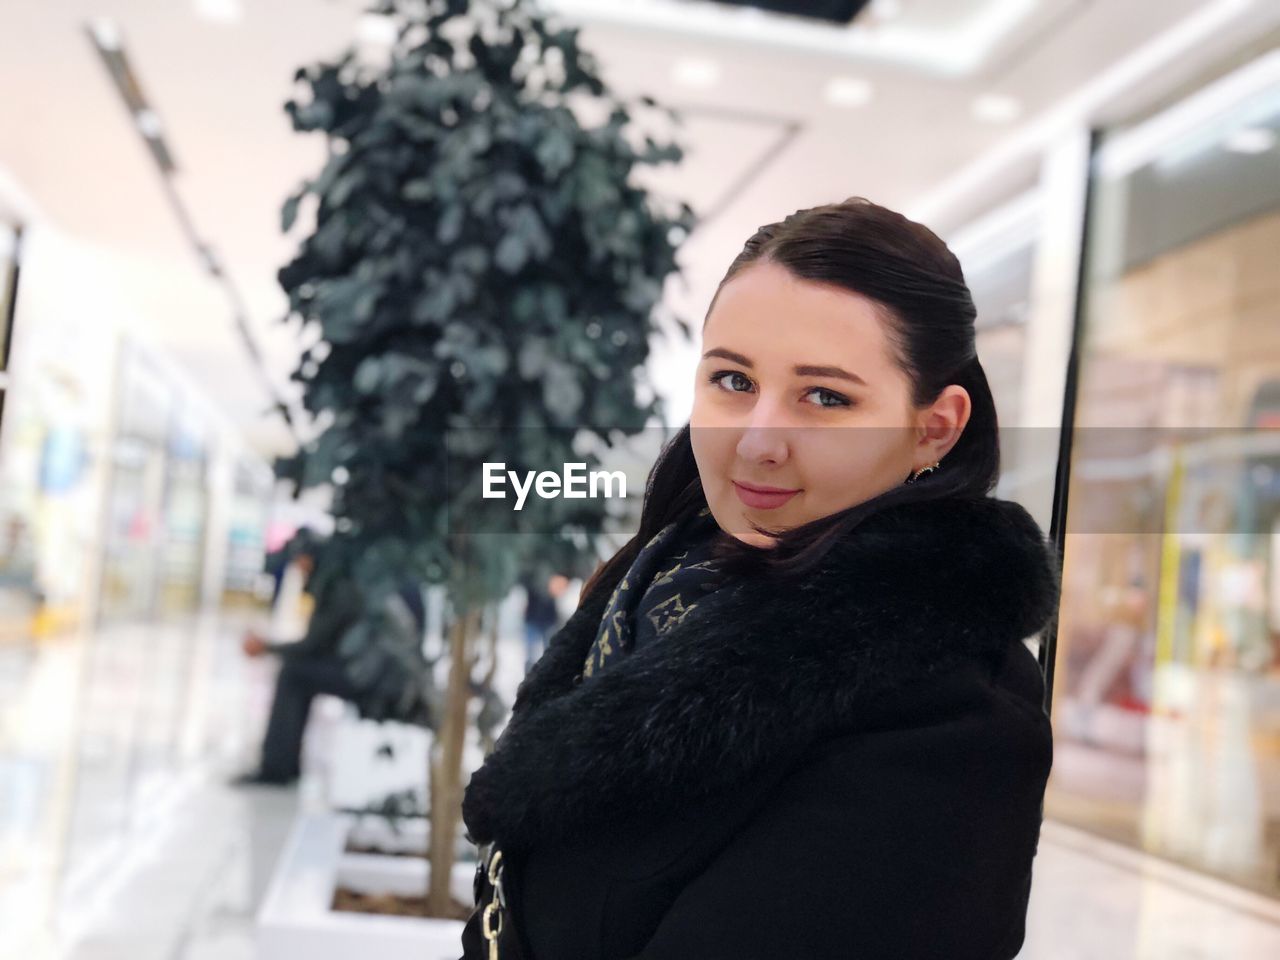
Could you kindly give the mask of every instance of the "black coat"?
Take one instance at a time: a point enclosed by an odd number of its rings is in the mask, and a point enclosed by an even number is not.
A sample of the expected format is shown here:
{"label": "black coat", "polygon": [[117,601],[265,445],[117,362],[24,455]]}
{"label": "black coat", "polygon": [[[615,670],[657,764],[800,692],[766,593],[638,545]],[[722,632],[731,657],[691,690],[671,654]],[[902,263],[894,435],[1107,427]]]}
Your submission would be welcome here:
{"label": "black coat", "polygon": [[[508,904],[500,955],[505,960],[835,960],[1001,960],[1020,949],[1053,747],[1038,663],[1022,641],[1043,628],[1055,612],[1061,575],[1056,553],[1027,511],[1013,502],[987,498],[899,506],[874,516],[839,544],[803,584],[783,589],[748,576],[719,589],[662,640],[636,650],[585,683],[576,682],[609,590],[595,591],[556,635],[519,689],[511,721],[466,788],[462,813],[472,840],[502,849]],[[463,932],[465,960],[488,958],[477,909]]]}
{"label": "black coat", "polygon": [[[362,595],[355,580],[346,576],[341,576],[321,586],[303,638],[295,640],[269,643],[269,649],[286,660],[312,658],[337,658],[342,637],[359,619],[363,611]],[[314,575],[308,583],[309,588],[316,589]]]}

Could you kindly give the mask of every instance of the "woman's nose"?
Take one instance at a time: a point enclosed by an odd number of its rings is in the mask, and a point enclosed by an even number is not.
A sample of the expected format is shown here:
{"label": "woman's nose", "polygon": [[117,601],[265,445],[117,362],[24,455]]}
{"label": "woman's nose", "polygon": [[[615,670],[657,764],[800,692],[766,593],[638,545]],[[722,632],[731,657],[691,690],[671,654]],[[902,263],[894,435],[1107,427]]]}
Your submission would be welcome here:
{"label": "woman's nose", "polygon": [[777,462],[785,461],[788,456],[788,431],[782,413],[774,403],[768,403],[762,399],[753,406],[749,419],[743,428],[736,450],[739,457],[748,462],[770,461]]}

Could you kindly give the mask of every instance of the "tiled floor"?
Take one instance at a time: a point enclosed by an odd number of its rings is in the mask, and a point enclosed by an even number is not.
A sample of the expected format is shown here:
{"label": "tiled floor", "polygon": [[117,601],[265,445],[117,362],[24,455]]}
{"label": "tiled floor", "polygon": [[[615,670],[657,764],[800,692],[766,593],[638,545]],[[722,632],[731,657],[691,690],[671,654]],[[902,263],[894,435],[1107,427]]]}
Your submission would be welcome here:
{"label": "tiled floor", "polygon": [[[235,647],[236,623],[205,619],[178,626],[110,629],[86,644],[51,645],[32,651],[0,650],[0,854],[0,957],[30,960],[248,960],[254,957],[254,917],[295,810],[323,803],[321,776],[312,773],[295,790],[233,789],[224,778],[251,758],[270,694],[270,664],[246,663]],[[1256,960],[1280,956],[1280,904],[1048,820],[1042,837],[1022,958],[1029,960]],[[325,769],[325,752],[337,744],[330,710],[321,712],[307,746],[312,771]],[[508,698],[519,678],[522,650],[515,642],[499,681]],[[52,923],[38,923],[43,903]],[[61,857],[48,855],[62,837]]]}
{"label": "tiled floor", "polygon": [[1044,825],[1033,875],[1033,893],[1027,920],[1027,938],[1019,957],[1031,960],[1255,960],[1280,956],[1280,903],[1049,820]]}

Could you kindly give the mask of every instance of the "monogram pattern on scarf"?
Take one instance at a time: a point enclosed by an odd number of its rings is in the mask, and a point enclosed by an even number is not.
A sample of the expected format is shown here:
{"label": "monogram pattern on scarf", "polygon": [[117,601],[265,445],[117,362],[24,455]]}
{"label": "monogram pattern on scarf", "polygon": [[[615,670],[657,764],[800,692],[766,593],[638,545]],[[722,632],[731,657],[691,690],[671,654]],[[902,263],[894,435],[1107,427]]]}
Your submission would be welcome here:
{"label": "monogram pattern on scarf", "polygon": [[596,638],[585,659],[581,677],[590,678],[613,658],[634,648],[637,639],[638,615],[643,615],[648,620],[643,639],[663,636],[685,619],[703,597],[718,585],[719,579],[715,561],[707,556],[711,537],[718,528],[708,507],[703,507],[683,529],[676,520],[666,525],[644,546],[612,593],[602,616]]}

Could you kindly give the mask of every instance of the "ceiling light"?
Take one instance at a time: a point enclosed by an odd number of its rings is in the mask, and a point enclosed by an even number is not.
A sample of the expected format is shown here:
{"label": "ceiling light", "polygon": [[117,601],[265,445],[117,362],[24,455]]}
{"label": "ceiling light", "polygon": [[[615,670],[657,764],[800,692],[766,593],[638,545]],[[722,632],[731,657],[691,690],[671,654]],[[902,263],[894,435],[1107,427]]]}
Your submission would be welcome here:
{"label": "ceiling light", "polygon": [[1209,84],[1160,113],[1127,130],[1107,139],[1098,152],[1098,170],[1107,179],[1123,177],[1148,164],[1159,166],[1166,174],[1202,153],[1223,146],[1231,132],[1265,125],[1280,109],[1280,51],[1272,51]]}
{"label": "ceiling light", "polygon": [[95,41],[103,51],[115,51],[120,49],[120,32],[115,22],[107,18],[98,18],[90,22],[89,29]]}
{"label": "ceiling light", "polygon": [[979,97],[974,100],[971,106],[972,113],[975,118],[987,123],[1007,123],[1016,119],[1021,115],[1022,107],[1018,100],[1009,96],[997,94],[988,94]]}
{"label": "ceiling light", "polygon": [[135,120],[139,129],[143,136],[152,139],[158,138],[162,131],[161,123],[157,114],[152,109],[141,109],[135,115]]}
{"label": "ceiling light", "polygon": [[[1168,64],[1226,28],[1252,8],[1251,0],[1215,0],[1161,33],[1052,105],[1001,143],[966,166],[902,211],[912,219],[928,223],[969,200],[973,192],[1007,172],[1013,165],[1044,150],[1086,126],[1094,114],[1116,96],[1146,80]],[[1104,144],[1097,156],[1099,172],[1107,176],[1121,175],[1107,169],[1108,160],[1115,162],[1120,158],[1107,156],[1111,144]],[[1129,155],[1124,162],[1134,162],[1135,156]]]}
{"label": "ceiling light", "polygon": [[194,0],[194,8],[197,15],[206,20],[219,23],[228,24],[239,23],[243,18],[243,10],[240,0]]}
{"label": "ceiling light", "polygon": [[398,38],[398,26],[394,19],[385,15],[368,13],[360,16],[357,22],[356,31],[359,40],[372,45],[389,47],[394,45]]}
{"label": "ceiling light", "polygon": [[687,86],[698,87],[709,87],[715,85],[720,79],[720,69],[717,63],[711,60],[695,58],[685,58],[676,62],[672,69],[671,75],[674,82]]}
{"label": "ceiling light", "polygon": [[902,14],[902,8],[900,0],[872,0],[869,10],[876,20],[882,22],[897,19]]}
{"label": "ceiling light", "polygon": [[848,77],[833,77],[827,83],[824,89],[824,97],[829,104],[844,107],[853,107],[865,105],[872,99],[874,90],[870,82],[858,78]]}
{"label": "ceiling light", "polygon": [[[753,8],[729,7],[723,3],[693,2],[686,0],[543,0],[543,4],[568,19],[674,32],[687,39],[698,38],[789,48],[805,53],[840,57],[861,65],[869,59],[912,66],[936,75],[969,75],[979,68],[992,54],[999,43],[1031,15],[1044,0],[968,0],[964,3],[929,0],[925,7],[963,6],[963,13],[956,17],[912,16],[913,6],[899,0],[902,16],[858,16],[849,27],[838,28],[816,19],[784,15],[792,6],[777,0],[753,0],[768,8],[763,14]],[[893,3],[886,8],[893,14]]]}
{"label": "ceiling light", "polygon": [[1229,151],[1244,154],[1261,154],[1274,148],[1278,139],[1275,131],[1266,127],[1245,127],[1236,130],[1223,139],[1223,147]]}

